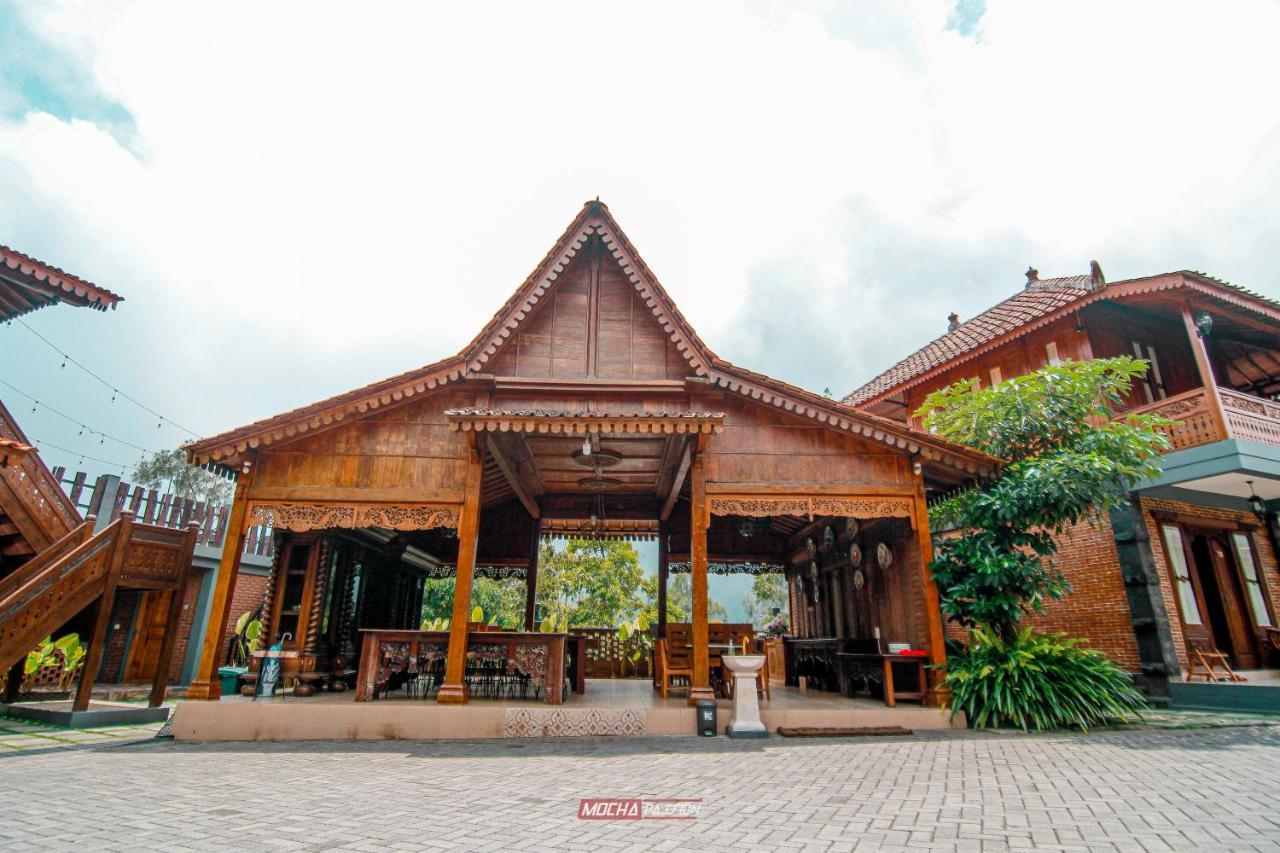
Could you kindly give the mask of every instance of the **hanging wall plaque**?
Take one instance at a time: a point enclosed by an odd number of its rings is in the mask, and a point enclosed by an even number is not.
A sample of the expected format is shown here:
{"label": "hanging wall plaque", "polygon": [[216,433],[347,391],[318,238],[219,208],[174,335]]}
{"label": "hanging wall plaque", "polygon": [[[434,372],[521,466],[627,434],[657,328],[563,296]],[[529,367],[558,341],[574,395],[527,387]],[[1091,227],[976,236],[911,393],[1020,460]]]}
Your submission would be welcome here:
{"label": "hanging wall plaque", "polygon": [[893,563],[893,552],[891,548],[887,543],[882,542],[877,545],[876,552],[877,562],[881,569],[886,569]]}
{"label": "hanging wall plaque", "polygon": [[849,562],[852,567],[857,568],[861,566],[863,558],[862,550],[859,544],[855,542],[850,544],[848,551]]}

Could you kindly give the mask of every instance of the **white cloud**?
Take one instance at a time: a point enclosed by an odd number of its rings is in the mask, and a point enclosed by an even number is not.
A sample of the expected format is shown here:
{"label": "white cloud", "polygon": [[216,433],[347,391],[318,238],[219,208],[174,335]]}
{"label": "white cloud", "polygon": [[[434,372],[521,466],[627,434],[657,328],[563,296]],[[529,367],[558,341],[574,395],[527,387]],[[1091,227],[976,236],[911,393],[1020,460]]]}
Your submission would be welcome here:
{"label": "white cloud", "polygon": [[[511,292],[586,198],[602,196],[706,340],[726,357],[810,386],[843,392],[939,332],[949,309],[968,316],[1012,291],[1028,262],[1048,273],[1083,271],[1096,256],[1112,278],[1190,265],[1276,293],[1277,145],[1280,13],[1274,3],[990,3],[971,37],[946,29],[950,3],[756,3],[643,4],[218,4],[32,5],[32,24],[132,115],[137,132],[126,148],[105,128],[35,112],[0,123],[0,240],[120,290],[129,300],[111,317],[49,310],[29,321],[65,344],[105,350],[104,371],[202,432],[224,429],[454,352]],[[61,380],[23,329],[0,329],[0,357],[22,365],[12,375],[33,386]],[[90,398],[61,401],[128,433],[159,442],[125,414]]]}

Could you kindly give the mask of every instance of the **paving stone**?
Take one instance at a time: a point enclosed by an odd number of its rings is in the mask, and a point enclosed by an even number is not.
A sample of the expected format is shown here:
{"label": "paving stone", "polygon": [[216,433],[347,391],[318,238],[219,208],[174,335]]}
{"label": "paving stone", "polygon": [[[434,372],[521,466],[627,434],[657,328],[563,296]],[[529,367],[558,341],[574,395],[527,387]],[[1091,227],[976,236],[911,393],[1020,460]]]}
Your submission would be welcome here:
{"label": "paving stone", "polygon": [[[138,728],[95,736],[109,747],[66,745],[24,732],[1,740],[56,748],[0,749],[0,848],[10,850],[66,849],[215,850],[252,842],[270,849],[674,850],[1043,850],[1136,851],[1277,849],[1280,837],[1280,726],[1244,725],[1213,728],[1135,728],[1082,735],[943,734],[904,739],[748,742],[691,738],[532,740],[516,750],[501,742],[185,744],[158,740],[130,743]],[[702,797],[704,809],[694,821],[578,821],[576,815],[580,797]],[[76,810],[58,809],[66,790],[77,791]]]}

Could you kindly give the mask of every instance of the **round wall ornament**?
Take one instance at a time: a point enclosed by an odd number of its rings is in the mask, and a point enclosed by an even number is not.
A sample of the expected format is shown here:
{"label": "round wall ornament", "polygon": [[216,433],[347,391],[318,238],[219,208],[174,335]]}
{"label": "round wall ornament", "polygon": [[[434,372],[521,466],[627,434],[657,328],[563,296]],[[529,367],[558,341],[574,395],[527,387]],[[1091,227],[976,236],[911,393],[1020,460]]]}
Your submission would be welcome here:
{"label": "round wall ornament", "polygon": [[881,542],[876,546],[876,556],[878,565],[883,569],[887,569],[892,564],[894,557],[892,549],[887,543]]}
{"label": "round wall ornament", "polygon": [[850,544],[848,551],[849,562],[852,567],[857,568],[862,564],[863,557],[862,550],[859,544],[855,542]]}
{"label": "round wall ornament", "polygon": [[845,534],[847,538],[853,538],[858,535],[860,528],[858,520],[851,517],[846,520]]}
{"label": "round wall ornament", "polygon": [[823,537],[823,549],[829,551],[834,547],[835,541],[835,534],[832,528],[829,525],[824,528]]}
{"label": "round wall ornament", "polygon": [[866,580],[864,572],[860,569],[856,569],[853,573],[853,585],[856,590],[860,591],[864,588]]}
{"label": "round wall ornament", "polygon": [[816,557],[817,552],[817,547],[813,537],[806,538],[805,548],[810,558]]}

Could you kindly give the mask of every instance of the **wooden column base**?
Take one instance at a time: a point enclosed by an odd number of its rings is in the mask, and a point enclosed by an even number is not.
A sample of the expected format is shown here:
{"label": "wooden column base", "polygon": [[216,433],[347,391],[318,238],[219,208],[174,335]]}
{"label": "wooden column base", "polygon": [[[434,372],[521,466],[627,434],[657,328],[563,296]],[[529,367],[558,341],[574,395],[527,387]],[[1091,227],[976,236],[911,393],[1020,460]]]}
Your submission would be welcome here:
{"label": "wooden column base", "polygon": [[192,701],[216,701],[220,699],[221,679],[197,679],[190,681],[185,698]]}
{"label": "wooden column base", "polygon": [[469,699],[468,691],[465,685],[451,684],[445,684],[440,687],[437,696],[437,702],[444,704],[465,704]]}
{"label": "wooden column base", "polygon": [[705,700],[715,701],[716,697],[713,689],[709,687],[691,687],[689,691],[688,706],[694,706],[698,701]]}

